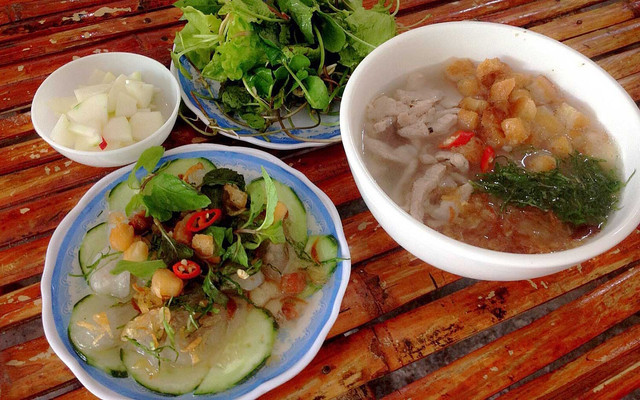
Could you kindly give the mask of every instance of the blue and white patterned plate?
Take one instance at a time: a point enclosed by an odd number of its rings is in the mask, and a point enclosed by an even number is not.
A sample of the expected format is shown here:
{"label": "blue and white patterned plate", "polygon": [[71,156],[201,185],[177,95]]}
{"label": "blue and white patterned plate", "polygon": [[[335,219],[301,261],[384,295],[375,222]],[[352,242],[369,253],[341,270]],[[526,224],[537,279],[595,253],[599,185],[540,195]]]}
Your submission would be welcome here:
{"label": "blue and white patterned plate", "polygon": [[[223,128],[219,132],[224,135],[266,148],[286,150],[309,147],[317,147],[340,141],[340,130],[338,124],[339,119],[338,115],[328,115],[322,114],[320,125],[311,128],[301,129],[291,129],[292,135],[305,140],[295,139],[282,132],[278,124],[273,124],[266,132],[281,131],[263,136],[256,136],[257,131],[246,128],[224,114],[213,101],[207,100],[211,95],[207,87],[211,88],[212,93],[216,96],[219,85],[216,81],[206,80],[206,84],[200,73],[188,60],[186,56],[182,56],[180,62],[193,78],[189,79],[180,72],[172,61],[170,69],[180,84],[182,99],[189,109],[196,114],[201,121],[208,125],[213,121],[218,127]],[[313,126],[316,122],[308,114],[306,110],[302,110],[292,118],[295,125],[300,127]]]}
{"label": "blue and white patterned plate", "polygon": [[[324,287],[310,298],[305,313],[297,320],[281,327],[272,355],[266,365],[247,381],[227,391],[214,395],[199,395],[187,394],[176,397],[180,399],[252,399],[289,380],[302,370],[315,356],[338,315],[342,298],[346,289],[350,273],[349,249],[343,232],[340,218],[335,207],[329,198],[300,172],[291,168],[275,157],[259,150],[210,144],[198,144],[185,146],[168,151],[161,162],[177,158],[204,157],[211,160],[217,166],[235,169],[243,174],[247,182],[261,176],[260,167],[264,167],[270,176],[292,187],[307,209],[310,233],[332,234],[338,240],[340,261],[334,274]],[[41,287],[43,303],[43,321],[46,338],[55,352],[89,390],[97,396],[105,399],[138,398],[166,399],[166,396],[151,391],[138,384],[131,378],[114,378],[82,361],[73,350],[67,334],[67,330],[73,305],[91,291],[83,278],[71,276],[80,273],[77,255],[80,243],[88,229],[98,223],[106,220],[106,194],[118,183],[126,179],[132,168],[131,164],[113,172],[102,179],[89,190],[63,220],[52,236],[47,252]]]}

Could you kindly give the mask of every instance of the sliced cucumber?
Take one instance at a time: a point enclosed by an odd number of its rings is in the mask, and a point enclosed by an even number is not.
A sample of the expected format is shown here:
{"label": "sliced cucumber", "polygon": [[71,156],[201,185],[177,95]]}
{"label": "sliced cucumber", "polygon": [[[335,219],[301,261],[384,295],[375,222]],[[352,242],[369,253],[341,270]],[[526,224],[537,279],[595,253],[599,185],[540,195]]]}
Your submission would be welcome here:
{"label": "sliced cucumber", "polygon": [[277,326],[273,318],[264,310],[245,303],[244,307],[240,305],[229,325],[225,340],[215,350],[210,361],[211,368],[194,393],[199,394],[217,393],[228,389],[249,378],[263,365],[270,356],[277,334]]}
{"label": "sliced cucumber", "polygon": [[107,200],[110,211],[119,211],[124,212],[127,205],[136,192],[128,186],[127,181],[123,181],[118,184],[111,190],[107,196]]}
{"label": "sliced cucumber", "polygon": [[90,294],[77,302],[73,308],[68,329],[68,335],[74,349],[79,356],[89,364],[102,370],[115,377],[127,377],[127,371],[120,357],[120,350],[121,346],[120,333],[123,325],[138,314],[130,302],[121,303],[116,299],[109,296]]}
{"label": "sliced cucumber", "polygon": [[158,168],[155,172],[159,174],[161,172],[170,174],[176,176],[181,176],[185,174],[188,169],[198,163],[202,163],[205,173],[217,168],[210,160],[202,157],[197,158],[193,158],[177,159],[171,160],[166,162]]}
{"label": "sliced cucumber", "polygon": [[198,363],[192,366],[188,365],[177,365],[170,361],[163,361],[159,363],[155,360],[150,355],[144,354],[134,345],[129,343],[122,347],[122,360],[129,374],[140,384],[153,391],[166,394],[177,395],[192,392],[200,383],[209,370],[207,363],[203,362]]}
{"label": "sliced cucumber", "polygon": [[110,249],[108,246],[109,232],[107,223],[103,222],[90,229],[85,235],[80,246],[78,256],[79,262],[82,272],[85,277],[90,273],[92,269],[96,267],[94,264],[98,259],[101,254],[107,254]]}
{"label": "sliced cucumber", "polygon": [[313,260],[318,262],[309,265],[306,270],[310,279],[306,287],[299,297],[304,298],[308,297],[314,293],[327,283],[337,266],[338,244],[337,240],[331,235],[312,235],[309,238],[305,247],[305,253],[310,256]]}
{"label": "sliced cucumber", "polygon": [[[283,221],[283,229],[286,237],[297,243],[304,244],[307,242],[308,235],[306,211],[302,202],[295,192],[288,186],[278,181],[273,180],[276,190],[278,196],[278,200],[286,205],[288,212]],[[259,199],[263,202],[265,201],[264,188],[264,183],[262,177],[251,182],[247,187],[247,191],[251,196],[252,199]]]}

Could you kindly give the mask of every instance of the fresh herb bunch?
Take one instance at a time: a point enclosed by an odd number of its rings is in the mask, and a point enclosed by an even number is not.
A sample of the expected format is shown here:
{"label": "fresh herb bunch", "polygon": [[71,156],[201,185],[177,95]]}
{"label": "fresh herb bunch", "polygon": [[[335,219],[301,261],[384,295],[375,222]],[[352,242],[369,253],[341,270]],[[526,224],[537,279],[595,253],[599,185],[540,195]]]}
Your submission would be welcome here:
{"label": "fresh herb bunch", "polygon": [[577,226],[584,225],[602,225],[610,212],[616,208],[620,191],[624,186],[613,169],[605,170],[602,165],[602,161],[576,152],[566,158],[559,160],[555,169],[544,172],[531,172],[509,160],[504,163],[496,163],[493,171],[478,175],[478,179],[472,182],[474,187],[502,200],[502,210],[511,205],[521,207],[532,206],[545,211],[552,211],[563,221]]}
{"label": "fresh herb bunch", "polygon": [[319,111],[329,112],[333,101],[340,97],[351,72],[364,57],[376,47],[396,34],[395,17],[383,0],[371,9],[365,9],[360,0],[226,0],[218,3],[199,0],[181,0],[174,4],[181,8],[188,23],[176,34],[174,51],[172,55],[175,64],[186,77],[190,76],[178,61],[184,54],[204,77],[220,82],[221,86],[216,100],[225,113],[242,118],[249,127],[264,132],[273,122],[279,122],[284,129],[282,122],[306,107],[317,114],[314,119],[319,122]]}

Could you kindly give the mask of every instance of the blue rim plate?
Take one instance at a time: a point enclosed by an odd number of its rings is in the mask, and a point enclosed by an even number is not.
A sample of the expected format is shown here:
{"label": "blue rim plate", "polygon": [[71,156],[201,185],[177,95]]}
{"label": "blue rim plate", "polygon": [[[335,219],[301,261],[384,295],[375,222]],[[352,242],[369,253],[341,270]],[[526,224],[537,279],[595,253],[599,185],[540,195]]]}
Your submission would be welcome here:
{"label": "blue rim plate", "polygon": [[[177,158],[204,157],[211,160],[216,166],[232,168],[242,173],[248,182],[260,176],[260,167],[264,166],[270,176],[292,187],[301,199],[307,211],[311,233],[333,234],[339,242],[339,257],[342,258],[329,282],[318,292],[311,297],[305,313],[295,323],[281,328],[271,357],[265,366],[245,382],[227,391],[214,395],[195,395],[191,393],[176,397],[180,399],[252,399],[274,388],[292,378],[304,368],[316,355],[339,312],[341,302],[349,279],[351,265],[348,245],[343,232],[340,218],[335,207],[329,198],[300,172],[288,166],[276,157],[259,150],[210,144],[194,144],[180,147],[167,152],[161,162]],[[136,383],[132,378],[114,378],[82,361],[73,350],[68,338],[67,329],[73,305],[90,291],[83,278],[70,276],[80,272],[77,256],[80,242],[89,228],[106,219],[106,195],[116,184],[126,179],[133,166],[129,165],[109,174],[94,185],[62,221],[54,233],[47,250],[41,287],[43,304],[43,323],[46,337],[53,350],[72,371],[82,384],[96,396],[107,399],[136,398],[149,398],[166,399],[166,395],[153,392]]]}
{"label": "blue rim plate", "polygon": [[[220,127],[234,132],[219,131],[223,135],[266,148],[288,150],[300,148],[324,146],[330,143],[340,141],[340,129],[337,124],[339,120],[338,115],[332,116],[322,115],[321,122],[336,124],[331,126],[322,124],[313,128],[303,129],[291,129],[293,135],[309,140],[305,141],[294,139],[288,136],[284,132],[274,133],[267,136],[253,136],[258,132],[243,127],[222,113],[215,102],[206,99],[201,96],[211,97],[204,84],[199,72],[188,60],[186,56],[182,56],[179,63],[191,74],[192,78],[188,78],[182,74],[172,61],[170,69],[178,81],[181,89],[181,96],[183,101],[190,110],[196,114],[199,119],[207,125],[213,120]],[[302,110],[293,119],[297,126],[310,126],[315,123],[308,115],[306,111]],[[216,81],[206,80],[214,95],[217,95],[217,89],[218,85]],[[278,125],[274,124],[267,131],[274,131],[279,129]],[[202,96],[194,95],[195,92]]]}

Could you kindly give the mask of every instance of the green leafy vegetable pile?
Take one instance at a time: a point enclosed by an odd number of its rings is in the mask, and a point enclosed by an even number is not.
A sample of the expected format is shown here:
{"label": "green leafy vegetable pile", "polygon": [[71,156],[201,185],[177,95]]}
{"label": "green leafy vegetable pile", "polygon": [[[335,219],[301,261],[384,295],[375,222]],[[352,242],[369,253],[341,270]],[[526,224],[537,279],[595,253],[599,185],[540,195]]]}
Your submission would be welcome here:
{"label": "green leafy vegetable pile", "polygon": [[184,54],[204,77],[222,83],[216,100],[225,113],[242,118],[249,127],[263,132],[273,123],[285,120],[308,105],[310,110],[329,112],[333,101],[340,97],[350,73],[364,57],[376,47],[396,35],[396,25],[394,16],[382,0],[371,9],[365,9],[360,0],[228,0],[218,3],[199,0],[181,0],[174,4],[181,8],[188,23],[176,34],[173,61],[185,76],[191,77],[178,61]]}
{"label": "green leafy vegetable pile", "polygon": [[509,160],[504,163],[496,163],[494,171],[478,175],[478,180],[471,182],[475,188],[486,192],[501,199],[503,209],[510,204],[519,207],[531,206],[547,211],[552,211],[563,221],[577,226],[586,225],[602,225],[611,211],[615,209],[619,199],[620,190],[624,187],[624,183],[619,179],[614,170],[604,170],[600,160],[579,153],[575,153],[560,161],[555,169],[545,172],[531,172]]}

